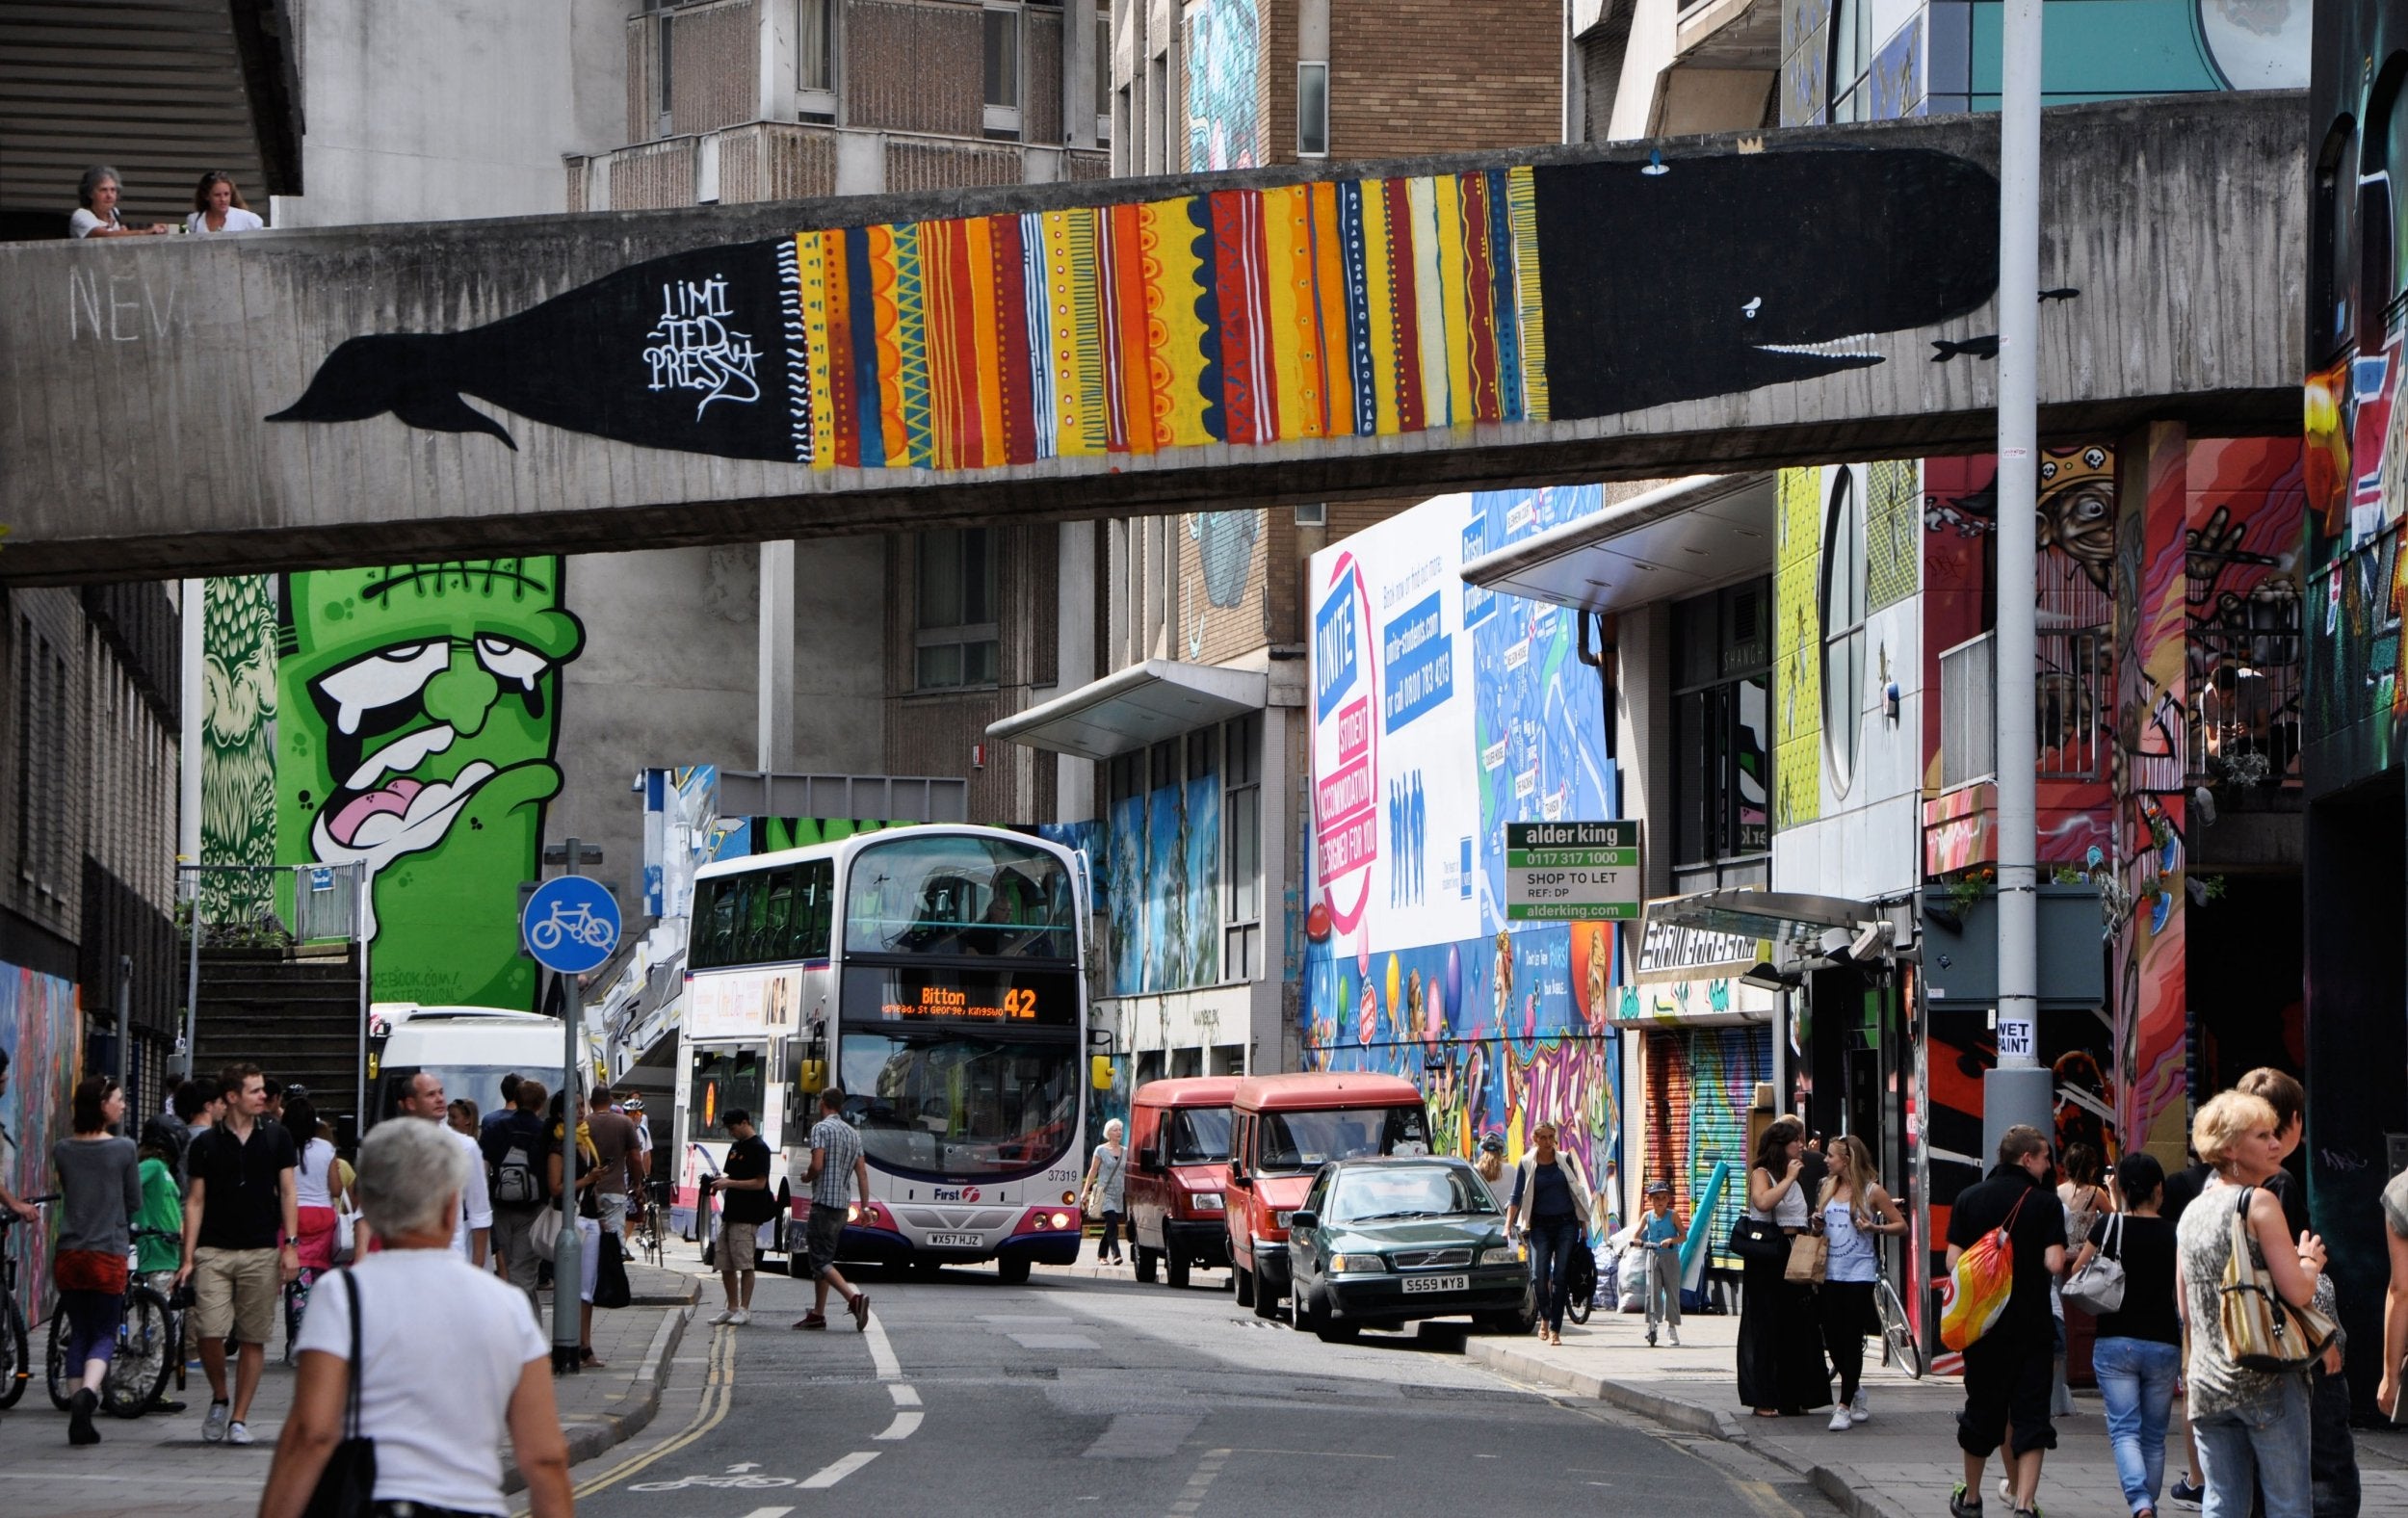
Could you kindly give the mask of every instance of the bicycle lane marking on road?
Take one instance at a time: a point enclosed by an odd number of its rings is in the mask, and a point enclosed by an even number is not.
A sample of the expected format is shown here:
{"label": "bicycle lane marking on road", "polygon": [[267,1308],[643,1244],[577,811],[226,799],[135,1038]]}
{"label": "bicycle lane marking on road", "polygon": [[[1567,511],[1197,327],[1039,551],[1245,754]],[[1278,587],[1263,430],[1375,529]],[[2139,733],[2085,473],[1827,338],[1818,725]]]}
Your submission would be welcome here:
{"label": "bicycle lane marking on road", "polygon": [[853,1452],[838,1459],[798,1483],[800,1489],[824,1489],[832,1487],[877,1458],[880,1452]]}
{"label": "bicycle lane marking on road", "polygon": [[573,1489],[574,1498],[589,1498],[699,1440],[725,1419],[733,1401],[733,1366],[736,1336],[732,1329],[723,1326],[715,1331],[710,1356],[711,1364],[700,1404],[688,1427],[646,1453],[625,1462]]}

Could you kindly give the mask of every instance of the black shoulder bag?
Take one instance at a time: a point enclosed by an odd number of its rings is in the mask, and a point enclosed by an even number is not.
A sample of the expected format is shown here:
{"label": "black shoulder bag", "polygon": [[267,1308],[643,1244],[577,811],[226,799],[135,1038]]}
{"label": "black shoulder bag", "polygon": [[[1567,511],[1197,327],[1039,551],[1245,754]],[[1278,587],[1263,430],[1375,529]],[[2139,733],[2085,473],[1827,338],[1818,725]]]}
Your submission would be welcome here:
{"label": "black shoulder bag", "polygon": [[303,1518],[365,1518],[372,1510],[377,1475],[375,1440],[362,1436],[360,1425],[364,1367],[362,1363],[360,1301],[352,1269],[340,1271],[350,1312],[350,1362],[344,1436],[330,1453],[303,1513]]}

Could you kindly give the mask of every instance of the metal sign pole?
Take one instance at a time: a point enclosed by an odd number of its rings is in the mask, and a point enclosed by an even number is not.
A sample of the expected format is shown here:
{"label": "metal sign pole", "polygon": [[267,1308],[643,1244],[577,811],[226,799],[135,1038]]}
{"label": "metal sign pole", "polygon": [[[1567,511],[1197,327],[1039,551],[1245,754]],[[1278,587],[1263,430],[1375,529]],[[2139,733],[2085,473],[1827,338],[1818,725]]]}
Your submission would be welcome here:
{"label": "metal sign pole", "polygon": [[[558,1374],[578,1374],[581,1369],[580,1285],[582,1278],[582,1242],[576,1229],[576,1100],[581,993],[578,975],[563,975],[565,997],[562,1110],[563,1113],[561,1212],[561,1227],[556,1243],[554,1267],[555,1306],[552,1336],[554,1367]],[[578,872],[580,841],[573,837],[567,840],[565,873],[573,877]]]}
{"label": "metal sign pole", "polygon": [[357,947],[358,984],[353,1133],[363,1135],[370,1119],[366,1102],[367,1060],[371,998],[369,939],[367,931],[371,885],[369,866],[364,859],[352,864],[354,903],[353,933]]}
{"label": "metal sign pole", "polygon": [[193,1079],[196,1073],[196,1016],[200,945],[203,931],[203,865],[184,866],[184,877],[190,883],[190,914],[191,935],[188,951],[187,990],[181,1075],[185,1079]]}
{"label": "metal sign pole", "polygon": [[133,1095],[131,1055],[132,960],[130,955],[119,955],[116,997],[117,1038],[116,1080],[126,1103],[127,1115],[123,1122],[123,1137],[132,1138],[138,1134],[142,1112]]}

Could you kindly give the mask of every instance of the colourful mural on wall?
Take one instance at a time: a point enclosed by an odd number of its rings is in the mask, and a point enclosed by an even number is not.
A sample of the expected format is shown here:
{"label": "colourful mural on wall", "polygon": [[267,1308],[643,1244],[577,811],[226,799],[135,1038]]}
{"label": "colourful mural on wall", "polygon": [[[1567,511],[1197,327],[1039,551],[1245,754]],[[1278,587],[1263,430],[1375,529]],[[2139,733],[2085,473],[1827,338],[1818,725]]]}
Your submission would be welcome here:
{"label": "colourful mural on wall", "polygon": [[1774,790],[1773,827],[1777,830],[1817,820],[1820,814],[1822,706],[1821,686],[1820,550],[1823,505],[1819,468],[1783,469],[1779,477],[1775,554]]}
{"label": "colourful mural on wall", "polygon": [[[1066,458],[1570,420],[1827,376],[1885,361],[1839,338],[1934,327],[1981,308],[1995,286],[1996,179],[1976,163],[1923,148],[1714,150],[1670,164],[1634,159],[1223,190],[1177,198],[800,231],[794,237],[683,252],[637,264],[469,332],[353,336],[326,358],[300,399],[270,421],[340,423],[390,413],[411,427],[515,439],[468,394],[537,422],[641,446],[842,468],[980,469]],[[1916,260],[1864,261],[1843,228],[1865,224],[1946,225],[1951,235]],[[1723,257],[1693,257],[1737,204],[1815,208],[1761,241],[1721,239]],[[1595,279],[1593,249],[1616,245],[1631,278]]]}
{"label": "colourful mural on wall", "polygon": [[518,955],[517,885],[537,877],[544,804],[561,791],[559,669],[582,650],[583,627],[564,607],[561,559],[537,557],[444,562],[288,575],[280,596],[276,779],[278,861],[368,864],[373,994],[380,999],[533,1008],[536,966]]}
{"label": "colourful mural on wall", "polygon": [[[12,1060],[7,1091],[0,1095],[0,1167],[12,1193],[24,1198],[56,1190],[49,1158],[54,1143],[69,1136],[72,1090],[80,1067],[83,1020],[77,1010],[74,982],[0,962],[0,1048]],[[51,1292],[50,1250],[57,1213],[43,1208],[37,1222],[9,1230],[7,1245],[16,1269],[17,1302],[29,1322],[42,1320]]]}
{"label": "colourful mural on wall", "polygon": [[[273,866],[276,861],[274,732],[276,714],[276,615],[273,576],[216,577],[202,582],[203,660],[199,862],[216,865]],[[273,881],[269,876],[223,873],[201,877],[201,909],[206,922],[250,921],[274,908]]]}
{"label": "colourful mural on wall", "polygon": [[1219,873],[1221,779],[1217,773],[1168,781],[1140,795],[1114,798],[1109,822],[1112,865],[1107,883],[1106,913],[1112,926],[1111,995],[1121,996],[1185,989],[1217,982],[1219,969]]}
{"label": "colourful mural on wall", "polygon": [[1182,13],[1182,45],[1187,63],[1187,170],[1191,172],[1256,168],[1271,162],[1264,97],[1262,0],[1187,0]]}
{"label": "colourful mural on wall", "polygon": [[2400,386],[2408,375],[2397,323],[2390,323],[2382,353],[2365,358],[2345,357],[2308,380],[2305,438],[2307,539],[2306,676],[2303,742],[2325,748],[2335,777],[2376,774],[2408,754],[2408,681],[2400,678],[2400,629],[2408,605],[2408,557],[2399,553],[2401,516],[2408,508],[2408,406],[2401,405]]}
{"label": "colourful mural on wall", "polygon": [[1470,1155],[1485,1134],[1499,1134],[1516,1157],[1536,1121],[1554,1119],[1610,1210],[1619,1161],[1620,1049],[1610,1022],[1622,989],[1618,926],[1602,922],[1509,927],[1505,916],[1504,828],[1506,822],[1604,819],[1618,815],[1618,777],[1605,756],[1602,683],[1579,615],[1462,584],[1463,563],[1603,508],[1598,486],[1440,496],[1317,554],[1312,562],[1313,908],[1302,966],[1303,1056],[1307,1068],[1384,1071],[1416,1080],[1427,1094],[1440,1151]]}
{"label": "colourful mural on wall", "polygon": [[2299,441],[2290,438],[2205,439],[2190,444],[2187,468],[2186,598],[2189,622],[2187,688],[2191,754],[2199,760],[2220,804],[2247,803],[2274,792],[2299,789],[2304,665],[2302,556],[2307,524],[2304,454]]}

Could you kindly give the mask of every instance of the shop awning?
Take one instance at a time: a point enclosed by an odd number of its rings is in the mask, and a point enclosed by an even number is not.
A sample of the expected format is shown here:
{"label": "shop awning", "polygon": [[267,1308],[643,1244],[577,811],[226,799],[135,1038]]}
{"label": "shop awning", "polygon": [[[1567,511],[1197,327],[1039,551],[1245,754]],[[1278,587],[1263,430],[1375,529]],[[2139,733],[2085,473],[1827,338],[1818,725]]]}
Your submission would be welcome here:
{"label": "shop awning", "polygon": [[1266,673],[1165,660],[1147,660],[988,726],[989,738],[1101,761],[1224,720],[1265,708],[1269,696]]}
{"label": "shop awning", "polygon": [[1778,484],[1771,474],[1688,476],[1468,563],[1461,577],[1472,586],[1587,611],[1611,612],[1675,599],[1772,569]]}
{"label": "shop awning", "polygon": [[1888,914],[1878,904],[1843,898],[1735,888],[1723,888],[1652,902],[1647,908],[1648,919],[1672,923],[1700,930],[1792,943],[1805,943],[1831,928],[1853,930],[1886,920]]}

